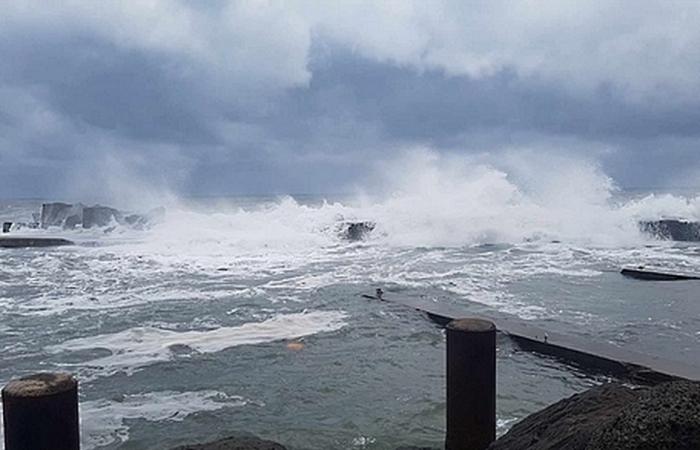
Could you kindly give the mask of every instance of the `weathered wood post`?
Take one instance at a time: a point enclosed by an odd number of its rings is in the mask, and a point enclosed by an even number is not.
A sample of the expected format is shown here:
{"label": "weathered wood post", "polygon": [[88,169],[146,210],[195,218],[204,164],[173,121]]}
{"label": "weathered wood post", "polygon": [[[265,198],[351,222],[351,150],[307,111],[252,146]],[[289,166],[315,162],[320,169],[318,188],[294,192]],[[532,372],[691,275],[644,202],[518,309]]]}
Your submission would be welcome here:
{"label": "weathered wood post", "polygon": [[447,429],[445,446],[446,450],[484,450],[495,440],[496,418],[496,328],[493,322],[480,319],[458,319],[450,322],[446,327],[447,339]]}
{"label": "weathered wood post", "polygon": [[9,382],[2,391],[5,450],[37,450],[41,449],[62,450],[79,450],[78,382],[70,375],[63,373],[38,373]]}

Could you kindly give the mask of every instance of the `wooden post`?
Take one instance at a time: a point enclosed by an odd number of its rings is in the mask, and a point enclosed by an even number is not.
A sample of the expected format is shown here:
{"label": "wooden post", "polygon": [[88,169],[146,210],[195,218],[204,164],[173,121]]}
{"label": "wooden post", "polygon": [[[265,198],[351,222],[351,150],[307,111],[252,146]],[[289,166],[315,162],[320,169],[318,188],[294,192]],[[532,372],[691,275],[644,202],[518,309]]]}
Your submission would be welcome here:
{"label": "wooden post", "polygon": [[496,418],[496,328],[493,322],[480,319],[456,319],[447,324],[447,429],[445,446],[446,450],[484,450],[495,440]]}
{"label": "wooden post", "polygon": [[78,383],[71,375],[63,373],[39,373],[12,381],[5,386],[2,392],[5,450],[37,450],[41,449],[62,450],[79,450]]}

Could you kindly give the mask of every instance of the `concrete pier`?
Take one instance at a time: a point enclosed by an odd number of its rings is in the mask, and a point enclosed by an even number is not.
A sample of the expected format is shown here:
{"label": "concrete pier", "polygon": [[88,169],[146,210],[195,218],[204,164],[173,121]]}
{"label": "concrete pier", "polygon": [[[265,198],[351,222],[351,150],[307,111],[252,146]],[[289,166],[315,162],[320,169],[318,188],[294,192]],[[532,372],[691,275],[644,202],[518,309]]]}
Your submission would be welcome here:
{"label": "concrete pier", "polygon": [[37,237],[0,237],[0,248],[21,248],[44,247],[49,247],[69,245],[75,244],[69,240],[61,238]]}
{"label": "concrete pier", "polygon": [[[396,303],[426,314],[429,318],[443,327],[455,319],[463,317],[479,317],[494,322],[498,332],[505,334],[524,349],[553,357],[586,370],[592,370],[642,384],[651,384],[678,379],[700,380],[700,366],[686,362],[670,360],[663,357],[624,349],[608,343],[578,338],[538,327],[530,322],[509,314],[486,310],[484,306],[473,302],[463,305],[442,304],[426,299],[402,298],[386,293],[381,297],[384,302]],[[365,298],[376,298],[365,294]]]}
{"label": "concrete pier", "polygon": [[628,277],[642,280],[655,281],[670,281],[693,280],[700,280],[700,275],[677,272],[664,271],[660,269],[648,269],[642,266],[638,267],[626,267],[621,270],[621,274]]}

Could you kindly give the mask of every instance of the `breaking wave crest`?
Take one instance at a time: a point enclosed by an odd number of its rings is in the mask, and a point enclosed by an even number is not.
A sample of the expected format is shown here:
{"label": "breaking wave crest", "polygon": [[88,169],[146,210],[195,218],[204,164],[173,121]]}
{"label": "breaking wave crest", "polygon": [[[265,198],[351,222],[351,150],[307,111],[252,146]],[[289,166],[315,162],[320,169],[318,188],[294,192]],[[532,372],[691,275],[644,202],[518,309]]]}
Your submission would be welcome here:
{"label": "breaking wave crest", "polygon": [[561,160],[554,169],[546,171],[533,169],[524,163],[502,166],[476,163],[468,158],[438,156],[429,152],[417,152],[387,166],[373,182],[359,189],[360,194],[337,201],[307,202],[287,196],[250,208],[221,205],[208,210],[188,208],[181,205],[169,209],[166,220],[149,232],[148,241],[157,249],[186,247],[190,251],[209,255],[223,252],[274,249],[300,250],[337,244],[339,240],[339,224],[356,221],[367,221],[377,224],[370,237],[372,242],[392,246],[457,246],[496,243],[548,242],[553,240],[592,245],[613,246],[636,244],[648,239],[639,232],[638,221],[670,216],[700,219],[700,197],[688,198],[671,195],[649,195],[638,197],[622,194],[612,181],[593,163]]}

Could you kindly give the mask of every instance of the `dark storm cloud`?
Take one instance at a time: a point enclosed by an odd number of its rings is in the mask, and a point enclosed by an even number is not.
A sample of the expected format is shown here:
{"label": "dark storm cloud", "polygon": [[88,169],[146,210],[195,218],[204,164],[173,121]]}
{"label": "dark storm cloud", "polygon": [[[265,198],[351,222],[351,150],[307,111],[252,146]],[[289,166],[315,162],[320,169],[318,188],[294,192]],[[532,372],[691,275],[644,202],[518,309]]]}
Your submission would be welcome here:
{"label": "dark storm cloud", "polygon": [[270,132],[281,136],[303,140],[320,118],[371,120],[378,124],[388,139],[419,140],[441,145],[460,142],[458,138],[466,133],[488,129],[498,129],[510,132],[531,132],[567,135],[590,139],[643,139],[667,136],[700,137],[700,103],[687,103],[674,108],[663,108],[652,102],[632,104],[612,88],[603,86],[591,95],[584,97],[576,96],[541,81],[519,77],[513,70],[504,70],[487,77],[476,79],[465,76],[449,76],[441,71],[419,71],[368,60],[349,52],[340,50],[311,64],[312,78],[308,87],[294,89],[281,103],[276,115],[270,118],[272,125]]}
{"label": "dark storm cloud", "polygon": [[[596,158],[621,184],[634,186],[689,183],[700,164],[700,97],[694,92],[700,81],[696,71],[695,31],[677,25],[673,16],[659,17],[659,29],[675,30],[684,46],[649,35],[618,35],[614,26],[597,30],[591,52],[583,52],[578,42],[594,34],[561,27],[544,13],[540,28],[523,27],[508,8],[494,8],[486,19],[450,2],[426,12],[423,3],[395,3],[392,15],[381,9],[361,34],[348,25],[362,17],[346,4],[337,4],[343,14],[305,9],[307,4],[218,3],[214,11],[163,0],[148,7],[138,3],[105,3],[100,8],[80,1],[67,8],[25,10],[11,6],[0,33],[0,187],[3,196],[60,195],[86,174],[109,169],[113,161],[147,179],[170,180],[186,193],[338,192],[370,172],[376,160],[386,160],[408,147],[422,146],[453,153],[481,153],[526,147]],[[628,34],[653,20],[651,13],[620,17]],[[516,40],[499,31],[510,25],[525,34]],[[594,26],[600,19],[594,7],[586,18]]]}
{"label": "dark storm cloud", "polygon": [[4,83],[29,87],[39,87],[50,108],[73,122],[106,130],[136,139],[177,141],[184,144],[209,143],[214,139],[206,124],[208,119],[208,98],[202,96],[196,81],[179,75],[186,70],[178,65],[183,63],[156,52],[121,48],[90,35],[78,35],[56,40],[51,34],[45,36],[35,35],[33,39],[4,40],[0,45],[0,59],[13,62],[2,69]]}

